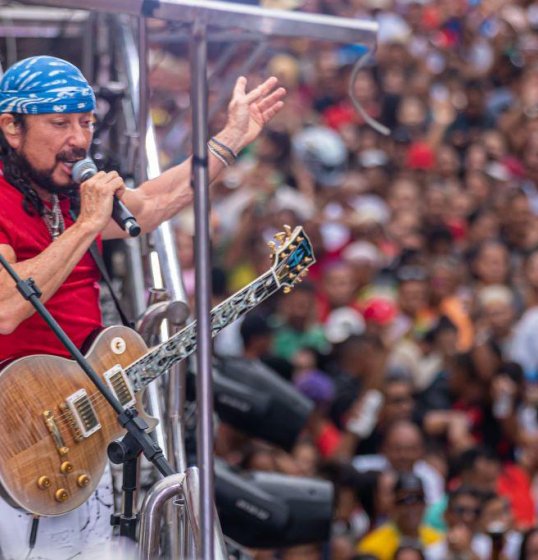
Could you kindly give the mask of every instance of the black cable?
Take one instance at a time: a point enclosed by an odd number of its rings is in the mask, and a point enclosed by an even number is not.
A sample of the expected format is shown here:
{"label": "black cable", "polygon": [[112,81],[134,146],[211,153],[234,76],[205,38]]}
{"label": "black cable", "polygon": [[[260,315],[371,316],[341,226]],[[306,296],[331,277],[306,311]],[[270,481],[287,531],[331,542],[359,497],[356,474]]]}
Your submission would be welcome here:
{"label": "black cable", "polygon": [[31,528],[29,539],[29,547],[31,551],[35,546],[37,538],[37,535],[39,523],[39,516],[35,515],[32,519],[32,523]]}

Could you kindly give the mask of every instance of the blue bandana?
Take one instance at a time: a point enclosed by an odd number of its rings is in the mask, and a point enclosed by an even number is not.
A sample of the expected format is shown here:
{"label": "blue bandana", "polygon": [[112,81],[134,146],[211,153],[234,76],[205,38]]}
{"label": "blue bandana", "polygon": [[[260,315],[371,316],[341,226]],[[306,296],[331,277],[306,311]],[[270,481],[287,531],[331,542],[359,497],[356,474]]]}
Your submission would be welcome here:
{"label": "blue bandana", "polygon": [[95,96],[91,87],[78,68],[68,62],[61,59],[49,56],[36,56],[22,60],[8,69],[0,81],[0,113],[37,114],[66,113],[83,113],[95,110]]}

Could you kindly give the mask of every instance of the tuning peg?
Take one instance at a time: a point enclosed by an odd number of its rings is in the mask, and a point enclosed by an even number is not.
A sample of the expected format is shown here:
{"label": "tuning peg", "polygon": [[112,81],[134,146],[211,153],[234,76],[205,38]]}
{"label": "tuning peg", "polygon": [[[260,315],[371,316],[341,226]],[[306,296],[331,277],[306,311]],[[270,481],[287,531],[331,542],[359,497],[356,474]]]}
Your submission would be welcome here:
{"label": "tuning peg", "polygon": [[302,242],[304,240],[304,236],[300,235],[296,237],[296,239],[298,243]]}
{"label": "tuning peg", "polygon": [[290,226],[286,224],[286,225],[283,226],[285,231],[286,236],[289,237],[290,237],[292,233],[291,226]]}
{"label": "tuning peg", "polygon": [[308,271],[306,270],[304,270],[300,272],[299,275],[301,278],[305,278],[308,274]]}
{"label": "tuning peg", "polygon": [[285,286],[283,289],[283,293],[286,294],[290,293],[292,289],[290,286]]}
{"label": "tuning peg", "polygon": [[282,243],[285,241],[286,237],[286,233],[284,232],[278,232],[273,236],[276,241],[281,244]]}
{"label": "tuning peg", "polygon": [[303,265],[298,265],[297,264],[296,269],[298,272],[301,272],[306,269],[305,268]]}
{"label": "tuning peg", "polygon": [[298,275],[292,273],[288,275],[288,278],[292,281],[294,281],[296,279]]}
{"label": "tuning peg", "polygon": [[273,241],[268,241],[267,244],[270,250],[273,254],[276,253],[276,243]]}
{"label": "tuning peg", "polygon": [[297,247],[297,245],[295,244],[290,244],[288,247],[289,250],[292,251],[296,249]]}
{"label": "tuning peg", "polygon": [[313,262],[313,258],[309,257],[306,257],[303,259],[306,264],[311,264],[309,263]]}

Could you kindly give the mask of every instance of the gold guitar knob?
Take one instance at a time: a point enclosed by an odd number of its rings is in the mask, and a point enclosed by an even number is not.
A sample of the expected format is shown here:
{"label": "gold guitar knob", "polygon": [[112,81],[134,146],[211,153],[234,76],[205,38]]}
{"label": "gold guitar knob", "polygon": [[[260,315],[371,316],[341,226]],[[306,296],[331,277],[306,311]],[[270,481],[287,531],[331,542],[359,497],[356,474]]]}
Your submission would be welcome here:
{"label": "gold guitar knob", "polygon": [[283,293],[287,294],[291,292],[292,288],[289,286],[285,286],[283,289]]}
{"label": "gold guitar knob", "polygon": [[66,474],[67,474],[73,471],[73,465],[69,461],[65,461],[61,463],[60,469],[61,473]]}
{"label": "gold guitar knob", "polygon": [[63,488],[59,488],[54,494],[55,500],[59,502],[63,502],[67,500],[69,496],[67,490]]}
{"label": "gold guitar knob", "polygon": [[89,485],[91,480],[89,475],[85,474],[82,474],[77,477],[77,485],[82,488],[83,488]]}
{"label": "gold guitar knob", "polygon": [[51,483],[50,479],[46,476],[40,476],[37,481],[37,484],[40,489],[45,490],[49,488]]}

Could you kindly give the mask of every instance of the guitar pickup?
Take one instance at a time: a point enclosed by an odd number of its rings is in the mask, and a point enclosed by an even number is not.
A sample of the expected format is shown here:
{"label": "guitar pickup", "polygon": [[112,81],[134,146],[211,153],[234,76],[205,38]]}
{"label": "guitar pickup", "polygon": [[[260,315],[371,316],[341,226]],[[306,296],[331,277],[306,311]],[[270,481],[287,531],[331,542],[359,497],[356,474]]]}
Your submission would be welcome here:
{"label": "guitar pickup", "polygon": [[104,377],[108,386],[117,399],[124,408],[127,408],[135,404],[136,401],[133,389],[122,367],[118,364],[109,370],[105,372]]}
{"label": "guitar pickup", "polygon": [[80,389],[68,397],[66,400],[67,405],[83,437],[87,438],[101,428],[101,425],[98,420],[95,410],[85,389]]}

